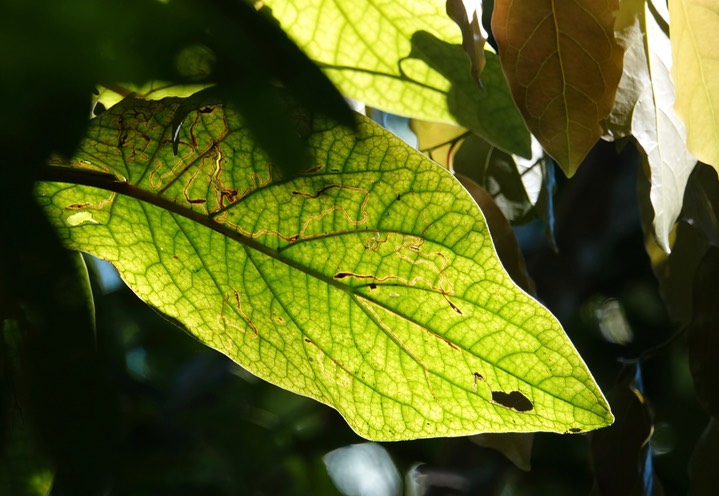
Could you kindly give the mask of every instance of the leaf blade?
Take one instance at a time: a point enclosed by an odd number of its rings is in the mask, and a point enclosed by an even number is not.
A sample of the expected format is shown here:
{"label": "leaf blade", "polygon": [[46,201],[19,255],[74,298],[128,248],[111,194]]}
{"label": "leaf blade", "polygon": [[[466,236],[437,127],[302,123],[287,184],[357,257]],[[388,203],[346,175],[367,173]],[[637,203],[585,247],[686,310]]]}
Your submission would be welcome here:
{"label": "leaf blade", "polygon": [[[152,305],[185,325],[197,337],[271,383],[314,398],[339,410],[353,429],[366,438],[385,440],[468,434],[480,431],[593,429],[612,422],[607,403],[555,318],[512,283],[497,259],[484,221],[473,200],[453,177],[366,119],[360,122],[358,136],[323,119],[294,116],[309,129],[308,140],[318,159],[316,167],[292,179],[278,179],[263,153],[257,149],[236,113],[211,106],[190,114],[182,129],[177,158],[172,152],[171,121],[179,100],[154,101],[125,100],[94,120],[90,137],[74,160],[52,164],[83,174],[89,166],[120,177],[101,188],[42,182],[38,195],[68,243],[112,261],[132,288]],[[521,411],[491,400],[498,393],[526,398]]]}
{"label": "leaf blade", "polygon": [[687,128],[687,142],[689,150],[701,161],[711,165],[719,170],[719,96],[719,66],[716,55],[716,33],[719,28],[719,7],[714,3],[698,0],[671,0],[669,4],[672,32],[671,40],[674,63],[672,70],[672,76],[676,86],[676,99],[675,108]]}
{"label": "leaf blade", "polygon": [[616,0],[596,1],[578,0],[555,5],[555,1],[530,2],[523,0],[504,0],[495,2],[492,20],[493,33],[499,47],[500,59],[515,100],[530,130],[559,164],[568,176],[572,176],[583,159],[603,132],[599,122],[609,114],[621,73],[622,54],[613,36],[614,12],[618,6]]}
{"label": "leaf blade", "polygon": [[686,149],[686,130],[674,110],[674,86],[670,78],[672,63],[670,40],[661,27],[668,19],[668,9],[659,2],[650,5],[642,0],[623,1],[617,22],[618,40],[625,49],[624,70],[613,109],[608,120],[608,126],[615,136],[622,137],[630,133],[636,138],[644,153],[649,166],[651,179],[650,199],[654,212],[653,227],[657,239],[664,252],[670,252],[669,234],[681,211],[687,181],[696,163],[696,158]]}
{"label": "leaf blade", "polygon": [[273,14],[297,43],[324,71],[343,93],[372,107],[396,114],[425,120],[459,124],[473,130],[502,150],[526,157],[532,156],[529,133],[513,102],[495,53],[483,51],[486,62],[482,72],[483,91],[473,76],[469,61],[461,46],[462,36],[456,24],[445,13],[442,3],[426,0],[402,0],[380,5],[374,2],[347,0],[294,0],[285,2],[269,1]]}

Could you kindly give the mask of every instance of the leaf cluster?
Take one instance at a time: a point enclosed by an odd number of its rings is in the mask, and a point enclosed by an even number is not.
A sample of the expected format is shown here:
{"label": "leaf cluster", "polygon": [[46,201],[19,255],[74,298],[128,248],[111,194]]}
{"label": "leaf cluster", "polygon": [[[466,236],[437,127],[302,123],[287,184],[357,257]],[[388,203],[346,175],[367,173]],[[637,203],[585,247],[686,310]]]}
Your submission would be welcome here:
{"label": "leaf cluster", "polygon": [[[497,0],[478,10],[469,2],[400,0],[388,3],[311,0],[250,2],[227,0],[8,2],[0,10],[0,144],[0,345],[2,436],[0,487],[15,494],[152,494],[170,487],[225,494],[260,493],[292,494],[332,487],[318,457],[337,446],[323,422],[342,432],[343,444],[361,437],[385,442],[469,436],[528,470],[534,432],[591,434],[590,445],[573,459],[594,494],[656,494],[690,484],[696,493],[713,486],[716,444],[716,303],[719,140],[719,75],[711,42],[719,13],[715,6],[697,0],[576,0],[572,2]],[[128,287],[144,302],[226,359],[179,337],[164,353],[147,329],[160,325],[148,317],[108,318],[122,303],[100,296],[104,279],[87,272],[86,259],[69,247],[111,261]],[[494,468],[489,474],[454,463],[456,491],[501,491],[500,480],[520,492],[553,473],[541,465],[564,456],[540,443],[537,475],[524,477],[476,446],[451,449]],[[423,458],[436,464],[418,468],[400,443],[393,454],[414,491],[442,490],[441,456],[433,457],[434,441],[412,441]],[[396,113],[417,139],[418,152],[365,116],[350,111],[345,98],[360,102],[369,117]],[[681,432],[691,441],[665,442],[685,466],[696,437],[687,480],[662,466],[662,432]],[[349,493],[354,482],[336,471],[339,453],[324,457],[333,485]],[[373,447],[385,474],[394,492],[402,485],[390,459]],[[175,450],[192,460],[180,470],[163,467]],[[686,371],[660,376],[683,352],[688,356]],[[255,376],[301,396],[264,388]],[[227,418],[240,411],[242,428],[227,427]],[[692,386],[697,391],[672,404],[672,396]],[[226,467],[243,464],[242,478]]]}

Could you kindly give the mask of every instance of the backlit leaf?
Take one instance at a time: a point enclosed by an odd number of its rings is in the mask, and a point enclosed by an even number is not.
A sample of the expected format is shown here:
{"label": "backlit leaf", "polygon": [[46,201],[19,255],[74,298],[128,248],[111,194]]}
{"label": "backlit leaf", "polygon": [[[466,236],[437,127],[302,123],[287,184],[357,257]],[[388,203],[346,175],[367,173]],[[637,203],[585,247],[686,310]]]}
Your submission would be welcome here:
{"label": "backlit leaf", "polygon": [[482,211],[485,218],[493,240],[493,244],[503,266],[514,282],[527,293],[535,295],[535,286],[527,271],[524,256],[520,248],[512,227],[488,192],[471,179],[461,174],[456,174],[457,178],[472,196]]}
{"label": "backlit leaf", "polygon": [[676,109],[687,128],[687,141],[689,149],[699,160],[719,169],[719,38],[719,4],[711,0],[670,0],[669,5],[671,24],[671,40],[674,62],[672,73],[676,88]]}
{"label": "backlit leaf", "polygon": [[445,13],[444,2],[428,0],[398,0],[380,4],[366,0],[275,0],[265,2],[271,7],[272,13],[303,50],[323,68],[328,76],[343,93],[372,107],[400,115],[431,121],[455,123],[472,130],[502,150],[527,157],[531,155],[529,132],[514,104],[495,53],[485,51],[486,64],[482,72],[482,90],[473,76],[468,58],[461,46],[462,40],[460,29]]}
{"label": "backlit leaf", "polygon": [[670,40],[662,27],[667,28],[668,12],[664,0],[647,3],[652,0],[624,0],[617,21],[617,38],[625,50],[623,75],[618,88],[615,104],[608,122],[609,129],[618,138],[632,133],[645,153],[650,169],[651,183],[650,198],[654,213],[653,225],[656,237],[662,249],[669,252],[669,234],[681,210],[684,193],[688,178],[696,163],[696,159],[686,149],[686,130],[674,111],[674,87],[670,77],[670,69],[672,64]]}
{"label": "backlit leaf", "polygon": [[114,262],[126,282],[143,299],[258,376],[287,389],[314,398],[337,409],[362,437],[385,440],[464,435],[485,431],[534,431],[579,432],[608,425],[612,420],[608,405],[554,316],[513,284],[497,258],[484,219],[475,202],[453,176],[366,118],[359,117],[358,133],[287,107],[314,153],[314,166],[293,179],[280,178],[235,112],[209,105],[189,114],[180,131],[178,154],[173,154],[171,126],[180,99],[149,101],[127,99],[91,122],[90,133],[73,160],[51,162],[37,196],[68,245]]}
{"label": "backlit leaf", "polygon": [[[447,124],[415,120],[411,120],[411,128],[417,137],[419,150],[436,162],[451,170],[456,174],[462,174],[487,190],[505,217],[514,225],[523,224],[538,219],[546,223],[550,232],[552,220],[551,186],[542,148],[536,139],[532,137],[532,158],[527,159],[501,151],[477,135],[459,127]],[[486,215],[482,203],[477,201]]]}
{"label": "backlit leaf", "polygon": [[529,128],[545,149],[559,164],[567,175],[572,176],[581,162],[603,132],[600,122],[610,113],[622,66],[622,53],[614,38],[614,12],[617,7],[617,0],[575,0],[559,3],[552,0],[496,0],[492,20],[492,31],[498,45],[503,68],[515,100]]}

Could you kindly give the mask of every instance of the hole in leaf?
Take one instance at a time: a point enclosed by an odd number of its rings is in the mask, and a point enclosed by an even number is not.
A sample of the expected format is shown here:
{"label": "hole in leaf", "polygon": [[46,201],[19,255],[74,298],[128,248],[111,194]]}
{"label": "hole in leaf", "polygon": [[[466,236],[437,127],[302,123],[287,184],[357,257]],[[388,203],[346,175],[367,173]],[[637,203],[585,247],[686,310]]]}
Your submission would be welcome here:
{"label": "hole in leaf", "polygon": [[519,412],[525,412],[533,410],[533,404],[525,395],[518,391],[514,391],[507,393],[500,391],[492,391],[492,400],[497,403],[505,407],[513,409]]}

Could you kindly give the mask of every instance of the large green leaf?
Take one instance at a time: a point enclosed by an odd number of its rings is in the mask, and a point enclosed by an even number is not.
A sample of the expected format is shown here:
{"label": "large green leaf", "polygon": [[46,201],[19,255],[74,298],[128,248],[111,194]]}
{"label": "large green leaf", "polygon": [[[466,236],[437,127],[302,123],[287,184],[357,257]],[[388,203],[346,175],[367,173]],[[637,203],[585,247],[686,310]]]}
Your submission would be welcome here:
{"label": "large green leaf", "polygon": [[429,0],[399,0],[380,4],[366,0],[284,0],[266,2],[285,30],[311,58],[315,60],[344,94],[384,111],[425,120],[459,124],[474,131],[494,145],[506,152],[531,157],[530,135],[513,101],[496,54],[485,51],[486,63],[482,71],[482,89],[473,76],[467,56],[461,46],[462,40],[460,29],[446,14],[444,2]]}
{"label": "large green leaf", "polygon": [[717,32],[719,32],[719,4],[711,0],[670,0],[669,5],[672,27],[671,40],[674,63],[672,70],[672,76],[676,85],[676,109],[687,128],[687,141],[689,149],[699,160],[713,166],[719,171],[719,58],[717,54]]}
{"label": "large green leaf", "polygon": [[686,130],[674,110],[674,87],[670,77],[670,69],[672,64],[670,40],[662,28],[667,26],[669,12],[664,1],[638,0],[623,0],[617,19],[616,27],[618,40],[625,50],[623,75],[620,81],[614,106],[608,120],[609,131],[616,137],[633,135],[643,150],[650,169],[651,181],[650,199],[654,212],[654,231],[661,248],[669,252],[669,234],[681,210],[685,187],[697,160],[686,149]]}
{"label": "large green leaf", "polygon": [[610,112],[622,70],[622,52],[614,38],[614,12],[617,8],[618,0],[577,0],[562,2],[551,0],[495,0],[491,29],[498,45],[502,65],[516,102],[529,128],[545,149],[558,163],[567,175],[572,176],[584,158],[603,132],[600,123]]}
{"label": "large green leaf", "polygon": [[173,155],[171,124],[180,99],[148,101],[127,99],[91,122],[90,134],[73,160],[52,163],[36,193],[68,245],[112,261],[134,292],[204,341],[266,380],[335,407],[362,437],[387,440],[472,434],[483,431],[534,431],[579,432],[608,425],[613,420],[607,403],[554,316],[513,284],[496,257],[482,213],[463,187],[449,173],[363,117],[357,133],[289,108],[315,155],[315,167],[292,179],[280,179],[236,113],[211,105],[189,114],[180,132],[178,155]]}

